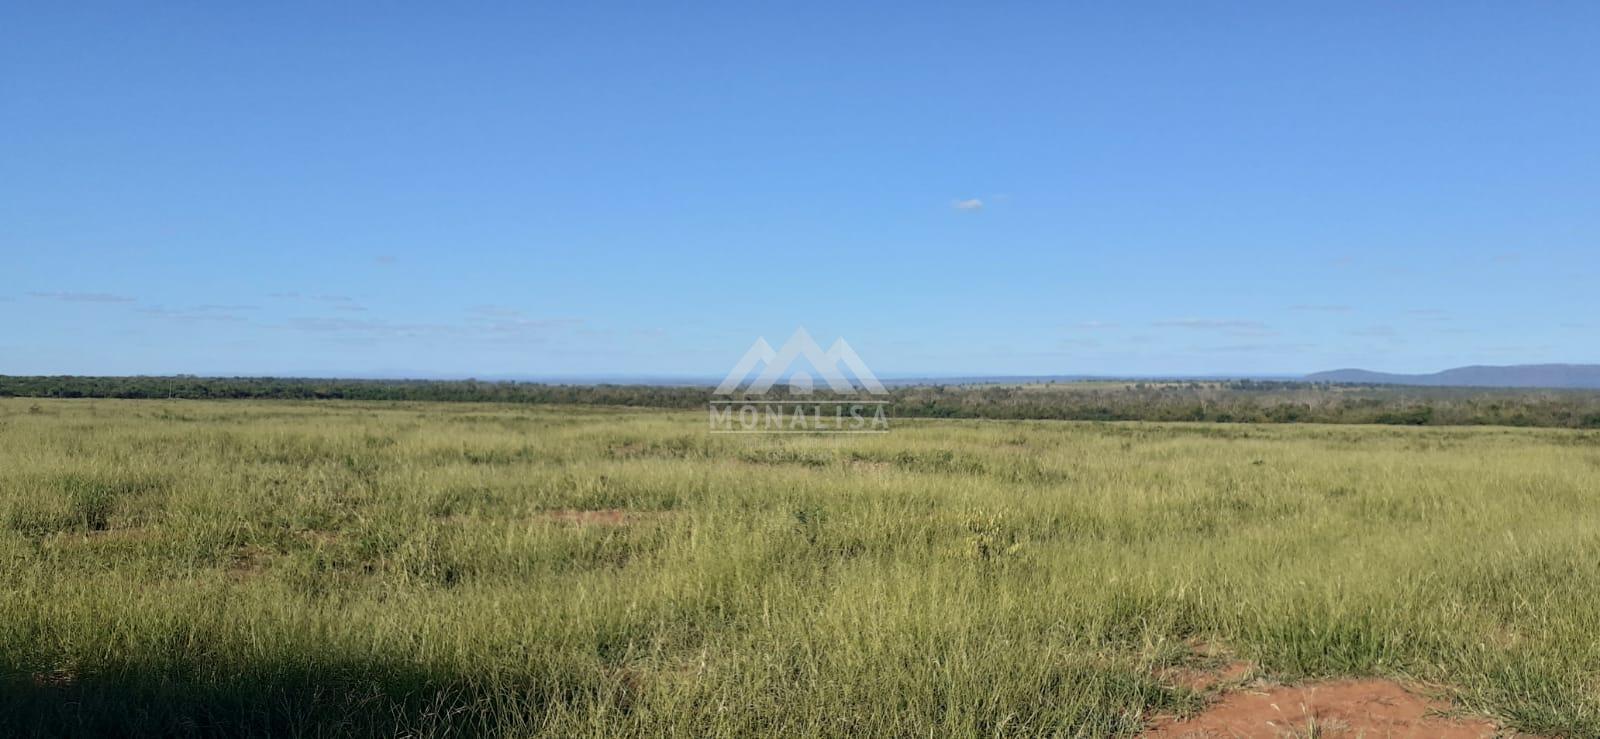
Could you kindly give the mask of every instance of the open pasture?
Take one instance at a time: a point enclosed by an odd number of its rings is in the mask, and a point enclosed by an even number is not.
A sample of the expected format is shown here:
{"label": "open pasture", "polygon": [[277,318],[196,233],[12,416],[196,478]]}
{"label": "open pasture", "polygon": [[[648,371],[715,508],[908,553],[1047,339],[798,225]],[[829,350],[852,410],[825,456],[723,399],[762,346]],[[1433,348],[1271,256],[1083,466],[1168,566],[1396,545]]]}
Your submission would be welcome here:
{"label": "open pasture", "polygon": [[1543,429],[901,420],[884,436],[711,436],[704,412],[478,404],[1,399],[0,428],[0,733],[317,735],[363,732],[421,735],[1129,735],[1202,709],[1214,694],[1176,677],[1223,659],[1245,661],[1274,684],[1371,675],[1395,680],[1508,728],[1551,735],[1600,736],[1600,432]]}

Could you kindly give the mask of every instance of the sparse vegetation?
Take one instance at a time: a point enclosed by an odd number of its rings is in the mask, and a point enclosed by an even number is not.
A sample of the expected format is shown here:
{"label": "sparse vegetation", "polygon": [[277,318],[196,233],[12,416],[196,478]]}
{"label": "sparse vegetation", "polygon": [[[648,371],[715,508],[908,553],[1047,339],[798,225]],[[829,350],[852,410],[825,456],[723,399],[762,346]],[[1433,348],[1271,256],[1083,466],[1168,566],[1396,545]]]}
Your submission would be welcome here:
{"label": "sparse vegetation", "polygon": [[899,419],[888,436],[709,436],[703,414],[647,409],[445,403],[0,400],[0,734],[812,735],[1111,735],[1136,733],[1156,714],[1195,711],[1200,694],[1163,676],[1197,659],[1193,644],[1224,644],[1274,679],[1373,675],[1420,681],[1448,691],[1462,709],[1525,732],[1599,736],[1600,593],[1600,433],[1583,431]]}
{"label": "sparse vegetation", "polygon": [[[1015,384],[921,385],[891,387],[894,415],[905,418],[960,418],[1247,423],[1305,423],[1443,426],[1479,425],[1600,429],[1600,391],[1378,386],[1244,380],[1220,381],[1154,381],[1145,380]],[[709,386],[557,385],[516,382],[163,377],[36,377],[0,376],[0,397],[166,399],[429,401],[618,406],[701,409],[712,396]]]}

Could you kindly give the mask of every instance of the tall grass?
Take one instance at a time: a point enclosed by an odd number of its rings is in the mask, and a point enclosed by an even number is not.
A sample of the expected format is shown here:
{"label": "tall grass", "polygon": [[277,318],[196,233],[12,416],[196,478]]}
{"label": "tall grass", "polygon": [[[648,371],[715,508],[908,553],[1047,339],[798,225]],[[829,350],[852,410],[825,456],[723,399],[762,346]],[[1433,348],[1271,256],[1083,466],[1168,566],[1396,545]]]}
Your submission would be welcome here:
{"label": "tall grass", "polygon": [[1048,422],[910,421],[881,437],[709,435],[702,413],[456,404],[2,400],[0,420],[0,734],[501,735],[1111,735],[1136,733],[1154,713],[1194,710],[1198,696],[1161,678],[1164,668],[1194,660],[1193,643],[1224,645],[1278,679],[1380,674],[1438,687],[1463,705],[1525,732],[1600,736],[1600,434],[1584,431]]}

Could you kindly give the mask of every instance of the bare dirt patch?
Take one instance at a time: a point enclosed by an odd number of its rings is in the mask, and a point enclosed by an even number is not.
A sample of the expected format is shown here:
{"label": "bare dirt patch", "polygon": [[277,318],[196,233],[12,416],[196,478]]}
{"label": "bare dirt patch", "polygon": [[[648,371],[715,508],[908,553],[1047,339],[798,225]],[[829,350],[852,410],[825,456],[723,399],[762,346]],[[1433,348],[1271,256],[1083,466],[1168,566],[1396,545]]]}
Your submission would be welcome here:
{"label": "bare dirt patch", "polygon": [[853,470],[866,472],[879,473],[892,470],[894,465],[887,461],[863,459],[854,459],[849,461],[849,467]]}
{"label": "bare dirt patch", "polygon": [[577,525],[621,525],[664,516],[666,512],[654,511],[633,511],[625,509],[579,510],[564,509],[544,511],[536,515],[542,519]]}
{"label": "bare dirt patch", "polygon": [[1449,704],[1415,695],[1391,680],[1363,679],[1312,683],[1295,686],[1275,686],[1256,683],[1227,694],[1205,711],[1186,720],[1159,719],[1154,729],[1143,736],[1178,739],[1249,738],[1312,738],[1475,739],[1498,736],[1496,725],[1486,720],[1446,716]]}
{"label": "bare dirt patch", "polygon": [[1237,658],[1226,646],[1198,640],[1189,643],[1193,662],[1159,671],[1158,677],[1164,684],[1183,687],[1206,696],[1213,701],[1207,709],[1190,718],[1158,717],[1145,736],[1178,739],[1266,738],[1275,739],[1383,738],[1458,739],[1504,736],[1486,719],[1450,715],[1450,704],[1413,693],[1395,681],[1372,678],[1328,681],[1289,686],[1264,680],[1258,665]]}
{"label": "bare dirt patch", "polygon": [[1245,685],[1257,676],[1258,668],[1254,663],[1238,659],[1227,646],[1197,639],[1188,642],[1187,647],[1192,656],[1186,664],[1168,667],[1157,672],[1156,676],[1165,685],[1182,687],[1197,693],[1210,694]]}
{"label": "bare dirt patch", "polygon": [[1257,666],[1247,661],[1233,660],[1212,669],[1174,668],[1161,673],[1161,680],[1168,684],[1181,686],[1198,693],[1205,693],[1239,687],[1251,681],[1257,673]]}
{"label": "bare dirt patch", "polygon": [[303,541],[314,546],[331,546],[337,543],[340,538],[339,532],[325,529],[304,529],[293,533]]}
{"label": "bare dirt patch", "polygon": [[268,550],[253,546],[245,546],[234,550],[230,555],[225,568],[226,577],[232,581],[239,581],[248,579],[259,575],[265,571],[267,564],[272,555]]}

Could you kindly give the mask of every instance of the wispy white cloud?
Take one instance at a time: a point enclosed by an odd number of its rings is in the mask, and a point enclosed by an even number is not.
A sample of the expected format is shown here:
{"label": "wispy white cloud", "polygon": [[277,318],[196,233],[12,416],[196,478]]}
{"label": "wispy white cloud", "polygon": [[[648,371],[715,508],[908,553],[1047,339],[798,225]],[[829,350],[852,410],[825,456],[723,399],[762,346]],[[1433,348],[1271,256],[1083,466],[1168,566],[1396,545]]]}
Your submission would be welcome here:
{"label": "wispy white cloud", "polygon": [[1259,321],[1242,319],[1196,318],[1191,317],[1152,322],[1153,327],[1167,329],[1178,329],[1201,332],[1214,332],[1230,336],[1245,338],[1260,338],[1276,336],[1277,332],[1272,330],[1265,324]]}
{"label": "wispy white cloud", "polygon": [[1392,326],[1384,325],[1372,325],[1355,329],[1347,331],[1347,335],[1364,338],[1394,338],[1398,335],[1396,330]]}
{"label": "wispy white cloud", "polygon": [[1266,330],[1266,325],[1259,321],[1235,319],[1183,318],[1153,322],[1153,326],[1165,328],[1178,328],[1198,330]]}
{"label": "wispy white cloud", "polygon": [[585,321],[579,318],[554,318],[544,319],[511,318],[491,321],[478,327],[491,337],[504,338],[543,336],[556,329],[575,328],[583,325]]}
{"label": "wispy white cloud", "polygon": [[498,318],[516,318],[524,316],[522,311],[502,305],[486,304],[471,307],[467,311],[475,316]]}
{"label": "wispy white cloud", "polygon": [[68,302],[109,303],[127,303],[136,302],[136,298],[120,295],[95,292],[30,292],[31,297],[56,300]]}
{"label": "wispy white cloud", "polygon": [[1298,312],[1348,313],[1353,310],[1352,306],[1336,304],[1299,304],[1290,306],[1290,310]]}
{"label": "wispy white cloud", "polygon": [[184,322],[221,322],[234,323],[247,321],[245,317],[237,314],[237,310],[250,310],[251,306],[228,306],[210,305],[184,309],[180,308],[176,309],[158,305],[138,307],[139,313],[162,319]]}
{"label": "wispy white cloud", "polygon": [[[516,317],[484,318],[452,323],[423,323],[399,322],[378,318],[320,316],[293,318],[278,328],[325,336],[330,339],[356,341],[426,337],[443,340],[536,343],[544,341],[563,329],[571,329],[582,325],[585,319],[573,318],[532,319]],[[359,306],[349,306],[354,311],[365,311]],[[344,310],[347,306],[335,306],[334,310]]]}
{"label": "wispy white cloud", "polygon": [[958,199],[952,202],[952,206],[955,210],[967,212],[974,212],[981,211],[984,207],[984,202],[978,198],[970,198],[968,199]]}
{"label": "wispy white cloud", "polygon": [[1314,348],[1313,345],[1296,343],[1257,343],[1255,344],[1239,344],[1199,347],[1194,347],[1195,351],[1210,353],[1299,353],[1308,351]]}
{"label": "wispy white cloud", "polygon": [[309,301],[330,304],[339,304],[354,303],[354,297],[338,294],[308,294],[297,291],[280,292],[270,293],[269,297],[282,300]]}
{"label": "wispy white cloud", "polygon": [[408,337],[433,334],[451,334],[456,328],[447,325],[414,323],[391,322],[386,320],[325,317],[300,317],[290,319],[286,327],[295,330],[312,333],[327,334],[344,334],[373,337]]}
{"label": "wispy white cloud", "polygon": [[209,304],[204,304],[192,308],[196,311],[207,312],[224,312],[247,311],[259,310],[258,306],[252,305]]}

